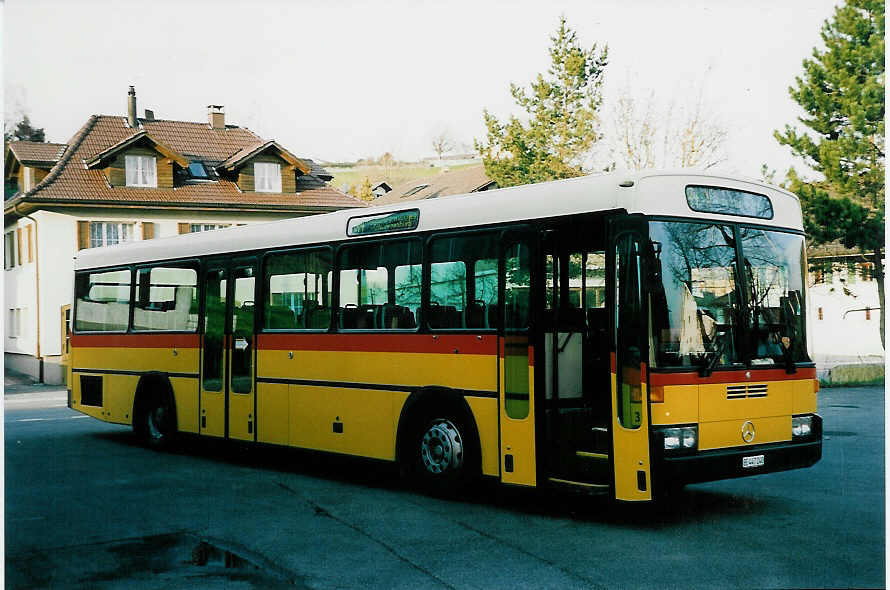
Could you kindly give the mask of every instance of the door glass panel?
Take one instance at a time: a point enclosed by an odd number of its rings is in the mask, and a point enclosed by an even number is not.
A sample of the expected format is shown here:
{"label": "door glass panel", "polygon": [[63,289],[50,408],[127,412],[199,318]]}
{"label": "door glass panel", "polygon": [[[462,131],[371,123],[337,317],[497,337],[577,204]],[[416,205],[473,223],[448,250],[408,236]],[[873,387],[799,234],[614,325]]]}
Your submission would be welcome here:
{"label": "door glass panel", "polygon": [[585,255],[585,274],[584,278],[585,290],[585,309],[601,309],[605,308],[605,275],[605,252],[599,251],[597,252],[590,252]]}
{"label": "door glass panel", "polygon": [[642,406],[641,351],[640,338],[642,333],[641,318],[642,314],[641,303],[639,258],[640,254],[639,243],[635,237],[629,234],[620,236],[616,242],[615,311],[615,337],[617,356],[617,410],[619,422],[624,428],[635,429],[640,427],[642,420]]}
{"label": "door glass panel", "polygon": [[231,379],[232,391],[236,393],[250,393],[252,389],[252,368],[254,321],[254,298],[255,280],[253,268],[239,268],[234,271],[234,288],[232,310],[232,328]]}
{"label": "door glass panel", "polygon": [[530,250],[527,244],[517,243],[508,248],[505,255],[504,327],[505,331],[504,346],[504,383],[506,412],[508,417],[515,419],[525,419],[529,413],[528,325],[530,296]]}
{"label": "door glass panel", "polygon": [[223,336],[225,321],[225,310],[226,280],[224,271],[216,270],[208,273],[205,278],[205,328],[202,379],[204,391],[221,391],[224,355]]}

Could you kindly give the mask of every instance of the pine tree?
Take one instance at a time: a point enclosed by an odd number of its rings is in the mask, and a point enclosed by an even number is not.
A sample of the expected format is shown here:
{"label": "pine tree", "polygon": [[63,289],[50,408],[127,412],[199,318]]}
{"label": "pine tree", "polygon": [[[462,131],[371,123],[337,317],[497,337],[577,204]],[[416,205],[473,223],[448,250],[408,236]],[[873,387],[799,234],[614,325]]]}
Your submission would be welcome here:
{"label": "pine tree", "polygon": [[44,128],[37,128],[33,127],[27,114],[23,114],[22,119],[17,122],[12,130],[4,133],[4,141],[7,143],[13,141],[22,141],[45,142],[45,133]]}
{"label": "pine tree", "polygon": [[364,177],[360,185],[357,189],[355,196],[364,201],[370,201],[374,199],[374,194],[372,193],[372,189],[369,177]]}
{"label": "pine tree", "polygon": [[566,23],[565,17],[561,17],[558,29],[551,39],[550,55],[551,65],[546,75],[539,74],[528,90],[511,83],[510,90],[515,101],[527,114],[527,124],[513,116],[503,123],[485,109],[483,116],[487,131],[487,142],[474,141],[475,147],[482,157],[487,176],[503,187],[583,175],[583,159],[598,139],[599,120],[597,113],[602,101],[601,90],[608,52],[607,46],[598,51],[596,43],[588,50],[583,49],[575,33]]}
{"label": "pine tree", "polygon": [[[849,248],[857,248],[873,259],[882,314],[884,309],[884,270],[882,262],[884,247],[885,158],[884,53],[884,4],[882,0],[847,0],[821,28],[825,50],[814,49],[812,58],[803,61],[804,74],[788,92],[807,114],[798,120],[809,129],[801,132],[789,125],[774,134],[779,143],[790,146],[794,155],[803,159],[807,166],[824,176],[824,180],[805,180],[793,168],[787,173],[786,186],[801,198],[806,229],[812,243],[825,243],[839,241]],[[884,324],[880,321],[882,345],[885,341]]]}

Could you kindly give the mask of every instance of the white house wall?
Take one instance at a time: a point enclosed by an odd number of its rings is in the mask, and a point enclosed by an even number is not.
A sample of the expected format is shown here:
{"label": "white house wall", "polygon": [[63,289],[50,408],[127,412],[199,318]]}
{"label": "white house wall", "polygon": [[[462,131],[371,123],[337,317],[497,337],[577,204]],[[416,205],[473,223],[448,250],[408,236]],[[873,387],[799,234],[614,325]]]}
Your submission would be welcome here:
{"label": "white house wall", "polygon": [[[32,224],[30,220],[24,219],[5,226],[4,235],[10,231],[22,230],[23,238],[22,242],[24,250],[20,266],[16,257],[16,267],[4,270],[4,305],[3,314],[4,336],[4,348],[7,353],[32,355],[36,355],[36,297],[35,274],[36,263],[27,263],[27,226]],[[10,316],[9,310],[22,309],[21,332],[16,337],[14,327],[9,325]]]}
{"label": "white house wall", "polygon": [[[884,358],[884,352],[880,339],[879,327],[881,320],[877,284],[875,280],[853,283],[840,281],[835,273],[833,282],[817,284],[809,287],[808,295],[811,318],[809,325],[812,331],[814,359],[820,367],[829,367],[839,363],[868,361],[879,362]],[[818,319],[820,307],[822,311],[822,319]],[[870,308],[868,316],[863,309]]]}

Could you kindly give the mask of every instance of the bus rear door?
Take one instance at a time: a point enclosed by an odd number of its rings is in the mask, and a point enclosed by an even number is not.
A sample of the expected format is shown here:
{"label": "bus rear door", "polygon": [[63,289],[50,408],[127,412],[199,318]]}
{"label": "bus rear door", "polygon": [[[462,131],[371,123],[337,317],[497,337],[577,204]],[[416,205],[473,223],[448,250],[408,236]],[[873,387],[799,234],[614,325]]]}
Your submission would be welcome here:
{"label": "bus rear door", "polygon": [[208,262],[204,272],[204,313],[201,372],[200,433],[205,435],[255,441],[255,334],[256,259],[218,260]]}

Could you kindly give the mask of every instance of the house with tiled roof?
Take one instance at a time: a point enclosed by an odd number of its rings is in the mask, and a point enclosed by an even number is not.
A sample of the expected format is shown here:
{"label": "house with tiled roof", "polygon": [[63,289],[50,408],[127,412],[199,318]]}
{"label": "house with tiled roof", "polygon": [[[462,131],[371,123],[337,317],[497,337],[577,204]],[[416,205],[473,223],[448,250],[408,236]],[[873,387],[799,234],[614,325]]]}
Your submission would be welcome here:
{"label": "house with tiled roof", "polygon": [[72,297],[73,258],[78,250],[236,225],[270,221],[367,205],[329,185],[332,175],[312,160],[294,154],[274,140],[268,140],[243,127],[226,123],[222,105],[208,105],[208,121],[177,121],[157,119],[151,110],[137,118],[135,89],[129,87],[126,115],[92,115],[66,144],[19,141],[8,144],[4,163],[5,197],[4,207],[5,323],[5,367],[57,384],[63,380],[66,348],[66,317]]}
{"label": "house with tiled roof", "polygon": [[380,195],[372,201],[372,205],[384,205],[428,199],[460,194],[485,191],[498,188],[498,184],[486,175],[483,164],[478,164],[460,168],[439,170],[429,177],[410,180],[390,187],[386,185],[386,190],[379,190],[384,188],[385,183],[381,183],[375,186],[375,193]]}

